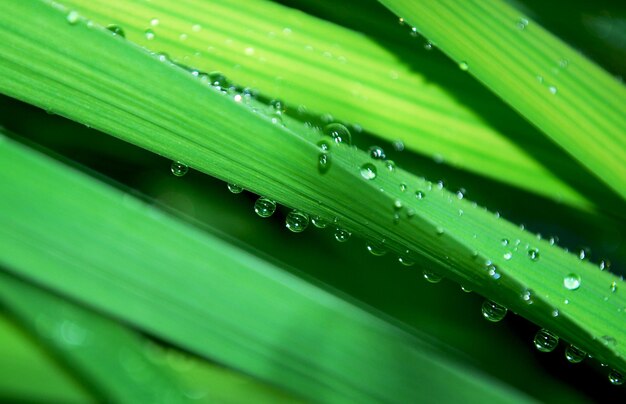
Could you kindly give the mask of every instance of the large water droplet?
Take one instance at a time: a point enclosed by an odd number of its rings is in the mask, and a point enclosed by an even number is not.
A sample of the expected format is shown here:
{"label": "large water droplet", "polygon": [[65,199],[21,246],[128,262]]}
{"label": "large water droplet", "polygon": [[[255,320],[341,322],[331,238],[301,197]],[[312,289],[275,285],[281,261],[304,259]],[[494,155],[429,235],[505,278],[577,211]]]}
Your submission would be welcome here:
{"label": "large water droplet", "polygon": [[184,176],[188,171],[189,170],[188,166],[178,161],[175,161],[171,163],[171,170],[172,174],[178,177]]}
{"label": "large water droplet", "polygon": [[337,228],[334,235],[335,239],[339,242],[344,242],[348,241],[351,236],[350,232],[346,230],[341,228]]}
{"label": "large water droplet", "polygon": [[558,344],[560,338],[553,333],[545,329],[540,329],[536,334],[534,338],[534,344],[537,349],[541,352],[550,352],[554,350]]}
{"label": "large water droplet", "polygon": [[265,218],[272,216],[276,209],[276,203],[273,201],[265,197],[261,197],[257,199],[254,205],[254,210],[260,217]]}
{"label": "large water droplet", "polygon": [[293,232],[298,233],[304,231],[308,227],[309,223],[309,217],[307,214],[297,210],[292,210],[294,211],[289,212],[286,218],[286,228]]}
{"label": "large water droplet", "polygon": [[369,154],[371,158],[379,160],[384,160],[386,157],[384,150],[381,147],[377,146],[371,146],[369,149]]}
{"label": "large water droplet", "polygon": [[428,271],[424,270],[423,272],[423,276],[428,282],[433,283],[439,283],[443,278],[443,277],[435,273]]}
{"label": "large water droplet", "polygon": [[113,33],[114,35],[119,36],[123,38],[125,38],[125,34],[123,30],[120,26],[113,24],[107,26],[107,29]]}
{"label": "large water droplet", "polygon": [[351,143],[351,136],[350,132],[347,127],[341,124],[337,123],[331,123],[326,126],[323,131],[325,135],[329,136],[337,143],[344,143],[350,145]]}
{"label": "large water droplet", "polygon": [[502,320],[505,316],[508,310],[504,307],[490,300],[485,300],[482,305],[481,310],[484,318],[492,322],[498,322]]}
{"label": "large water droplet", "polygon": [[573,345],[571,345],[566,348],[565,352],[565,356],[567,360],[571,363],[579,363],[584,360],[585,356],[586,358],[586,354],[583,350]]}
{"label": "large water droplet", "polygon": [[231,193],[238,194],[242,192],[243,190],[244,189],[240,186],[236,184],[232,183],[228,183],[227,185],[228,189]]}
{"label": "large water droplet", "polygon": [[372,255],[377,256],[381,256],[386,255],[387,251],[382,244],[383,243],[379,243],[372,241],[367,241],[366,243],[366,247],[367,249]]}
{"label": "large water droplet", "polygon": [[615,370],[613,370],[609,373],[608,377],[611,384],[616,385],[620,385],[624,384],[624,379],[623,375]]}
{"label": "large water droplet", "polygon": [[574,273],[571,273],[564,277],[563,284],[566,289],[571,290],[576,290],[580,287],[581,283],[581,279],[579,275]]}
{"label": "large water droplet", "polygon": [[372,180],[376,178],[377,174],[377,170],[375,166],[370,163],[366,163],[362,165],[360,169],[360,173],[363,178],[367,180]]}

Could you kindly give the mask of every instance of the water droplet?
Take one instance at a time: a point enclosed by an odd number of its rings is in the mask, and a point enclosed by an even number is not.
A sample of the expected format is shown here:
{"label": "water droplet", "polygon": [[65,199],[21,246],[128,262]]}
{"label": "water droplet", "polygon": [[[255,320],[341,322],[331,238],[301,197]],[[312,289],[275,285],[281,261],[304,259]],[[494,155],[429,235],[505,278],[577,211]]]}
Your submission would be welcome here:
{"label": "water droplet", "polygon": [[381,147],[377,146],[371,146],[369,149],[369,154],[372,159],[381,160],[387,159],[384,151]]}
{"label": "water droplet", "polygon": [[487,272],[490,277],[494,280],[496,280],[500,279],[501,275],[498,271],[498,269],[495,265],[491,264],[488,264],[487,267]]}
{"label": "water droplet", "polygon": [[616,385],[620,385],[624,384],[624,377],[618,372],[614,370],[613,370],[609,373],[608,377],[611,384]]}
{"label": "water droplet", "polygon": [[614,293],[617,291],[617,282],[615,281],[613,281],[610,286],[610,290],[613,294]]}
{"label": "water droplet", "polygon": [[509,260],[512,258],[513,254],[510,252],[506,252],[503,256],[504,259],[508,261]]}
{"label": "water droplet", "polygon": [[325,174],[330,169],[331,165],[331,155],[328,153],[324,152],[319,154],[318,161],[318,169],[321,174]]}
{"label": "water droplet", "polygon": [[549,92],[554,95],[557,94],[558,90],[556,86],[552,85],[551,84],[548,88]]}
{"label": "water droplet", "polygon": [[424,270],[423,272],[423,276],[428,282],[433,283],[439,283],[443,278],[443,277],[435,273],[428,271]]}
{"label": "water droplet", "polygon": [[539,250],[536,248],[532,248],[528,250],[527,254],[529,258],[533,261],[537,261],[539,258]]}
{"label": "water droplet", "polygon": [[553,309],[551,313],[552,317],[558,317],[560,313],[558,309],[556,308],[554,309]]}
{"label": "water droplet", "polygon": [[393,204],[393,208],[396,210],[398,210],[402,209],[403,205],[401,200],[399,199],[395,199]]}
{"label": "water droplet", "polygon": [[293,210],[289,212],[286,218],[286,227],[291,231],[297,233],[303,232],[307,228],[309,224],[309,217],[307,214],[297,210]]}
{"label": "water droplet", "polygon": [[243,190],[244,189],[240,186],[233,183],[228,183],[227,186],[229,191],[234,194],[238,194],[242,192]]}
{"label": "water droplet", "polygon": [[524,30],[528,25],[528,19],[524,18],[519,18],[516,24],[517,28],[520,30]]}
{"label": "water droplet", "polygon": [[410,266],[414,265],[415,262],[411,259],[409,255],[409,251],[408,250],[404,253],[406,254],[401,255],[398,257],[398,261],[403,265],[406,266]]}
{"label": "water droplet", "polygon": [[504,307],[490,300],[485,300],[482,305],[481,310],[484,318],[492,322],[498,322],[502,320],[505,316],[508,310]]}
{"label": "water droplet", "polygon": [[400,186],[400,191],[402,192],[406,192],[407,186],[405,183],[401,183]]}
{"label": "water droplet", "polygon": [[395,163],[391,160],[387,160],[385,163],[385,165],[388,171],[391,172],[395,172],[395,167],[396,169]]}
{"label": "water droplet", "polygon": [[273,201],[265,197],[261,197],[257,199],[254,205],[254,210],[260,217],[265,218],[272,216],[276,209],[276,203]]}
{"label": "water droplet", "polygon": [[379,243],[371,241],[367,241],[366,243],[366,247],[367,249],[372,255],[377,256],[382,256],[386,254],[387,252],[382,243]]}
{"label": "water droplet", "polygon": [[418,32],[416,27],[411,27],[410,35],[413,37],[417,37],[418,36]]}
{"label": "water droplet", "polygon": [[567,360],[571,363],[579,363],[584,360],[585,357],[587,356],[585,352],[579,348],[573,345],[571,345],[566,348],[565,352],[565,356]]}
{"label": "water droplet", "polygon": [[423,199],[425,196],[424,192],[419,190],[415,193],[417,199]]}
{"label": "water droplet", "polygon": [[150,22],[150,25],[153,26],[158,26],[159,24],[159,19],[157,18],[152,18]]}
{"label": "water droplet", "polygon": [[329,136],[337,143],[344,143],[350,145],[351,143],[351,136],[350,132],[347,127],[341,124],[337,123],[331,123],[326,126],[323,131],[325,135]]}
{"label": "water droplet", "polygon": [[337,228],[334,235],[335,239],[339,242],[345,242],[349,240],[351,236],[350,232],[346,230],[341,228]]}
{"label": "water droplet", "polygon": [[146,29],[144,32],[145,38],[148,40],[152,40],[155,38],[155,34],[153,30],[151,29]]}
{"label": "water droplet", "polygon": [[606,346],[613,347],[617,345],[617,341],[614,337],[607,335],[605,335],[601,337],[601,342]]}
{"label": "water droplet", "polygon": [[534,300],[533,299],[534,295],[532,290],[531,289],[527,289],[522,292],[521,297],[523,302],[529,305],[532,304],[533,304]]}
{"label": "water droplet", "polygon": [[545,329],[540,329],[536,334],[534,338],[534,344],[537,349],[541,352],[552,352],[556,347],[558,345],[559,339],[555,334]]}
{"label": "water droplet", "polygon": [[125,34],[123,30],[120,26],[113,24],[107,26],[107,29],[113,33],[115,35],[125,38]]}
{"label": "water droplet", "polygon": [[392,142],[392,145],[395,151],[401,152],[402,151],[405,149],[405,145],[403,141],[401,140],[396,140]]}
{"label": "water droplet", "polygon": [[405,22],[404,18],[399,18],[398,22],[399,22],[400,25],[404,25],[405,23]]}
{"label": "water droplet", "polygon": [[436,234],[440,236],[444,234],[445,232],[444,228],[440,226],[437,226],[436,229]]}
{"label": "water droplet", "polygon": [[221,72],[217,71],[213,71],[208,74],[209,84],[219,90],[223,90],[227,89],[230,85],[230,84],[227,78]]}
{"label": "water droplet", "polygon": [[509,240],[505,238],[506,239],[502,239],[501,242],[501,244],[504,246],[508,246],[509,244]]}
{"label": "water droplet", "polygon": [[360,169],[360,173],[363,178],[367,180],[372,180],[376,178],[377,174],[377,170],[375,166],[370,163],[366,163],[362,165]]}
{"label": "water droplet", "polygon": [[314,216],[311,220],[311,221],[315,227],[322,229],[327,227],[329,224],[330,223],[319,216]]}
{"label": "water droplet", "polygon": [[427,40],[424,44],[424,49],[428,51],[432,50],[433,45],[432,42],[428,41]]}
{"label": "water droplet", "polygon": [[272,99],[269,104],[271,109],[275,112],[279,114],[283,114],[286,110],[286,108],[283,101],[279,99]]}
{"label": "water droplet", "polygon": [[178,177],[184,176],[188,171],[189,170],[188,166],[184,164],[179,161],[173,161],[171,164],[171,170],[172,174]]}
{"label": "water droplet", "polygon": [[461,286],[461,290],[466,293],[470,293],[473,291],[467,287],[463,286]]}
{"label": "water droplet", "polygon": [[469,66],[467,62],[463,61],[461,61],[458,66],[463,71],[467,71],[469,70]]}
{"label": "water droplet", "polygon": [[73,25],[77,23],[79,21],[80,17],[79,13],[76,11],[73,10],[69,12],[66,17],[67,22]]}
{"label": "water droplet", "polygon": [[571,290],[576,290],[580,287],[581,283],[581,279],[580,276],[574,273],[571,273],[564,277],[563,284],[566,289]]}

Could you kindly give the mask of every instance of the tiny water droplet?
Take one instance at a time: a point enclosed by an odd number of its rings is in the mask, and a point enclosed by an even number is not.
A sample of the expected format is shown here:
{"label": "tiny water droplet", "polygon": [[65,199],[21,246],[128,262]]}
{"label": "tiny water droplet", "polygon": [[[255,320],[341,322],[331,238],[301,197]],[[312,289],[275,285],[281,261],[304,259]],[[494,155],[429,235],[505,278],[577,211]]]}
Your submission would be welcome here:
{"label": "tiny water droplet", "polygon": [[331,156],[329,153],[323,152],[319,154],[318,161],[318,169],[321,174],[325,174],[330,169],[331,165]]}
{"label": "tiny water droplet", "polygon": [[469,70],[469,66],[467,62],[463,61],[461,61],[458,66],[463,71],[467,71]]}
{"label": "tiny water droplet", "polygon": [[414,265],[415,262],[409,257],[409,252],[408,250],[404,253],[406,254],[401,255],[398,257],[398,261],[403,265],[406,266],[410,266]]}
{"label": "tiny water droplet", "polygon": [[401,183],[400,186],[400,191],[402,192],[406,192],[407,186],[405,183]]}
{"label": "tiny water droplet", "polygon": [[388,171],[391,172],[395,172],[395,167],[396,169],[395,163],[391,160],[387,160],[385,163],[385,165]]}
{"label": "tiny water droplet", "polygon": [[437,226],[436,229],[436,234],[440,236],[444,234],[445,232],[444,228],[440,226]]}
{"label": "tiny water droplet", "polygon": [[528,25],[528,19],[524,18],[519,18],[516,24],[517,28],[520,30],[524,30]]}
{"label": "tiny water droplet", "polygon": [[295,233],[299,233],[304,231],[308,227],[309,223],[309,217],[307,214],[297,210],[293,210],[287,214],[285,226],[291,231]]}
{"label": "tiny water droplet", "polygon": [[503,256],[504,259],[508,261],[509,260],[512,258],[513,254],[510,252],[506,252]]}
{"label": "tiny water droplet", "polygon": [[610,290],[613,294],[614,293],[617,291],[617,282],[615,281],[613,281],[610,286]]}
{"label": "tiny water droplet", "polygon": [[276,209],[276,203],[268,198],[262,196],[258,198],[254,205],[254,210],[259,217],[265,218],[269,217],[273,215]]}
{"label": "tiny water droplet", "polygon": [[337,228],[335,231],[334,235],[335,239],[339,242],[345,242],[349,240],[351,236],[350,232],[346,230],[341,228]]}
{"label": "tiny water droplet", "polygon": [[545,329],[540,329],[536,334],[534,338],[534,344],[537,349],[541,352],[551,352],[557,347],[560,338],[553,333]]}
{"label": "tiny water droplet", "polygon": [[157,18],[153,18],[152,20],[151,18],[150,25],[153,26],[158,26],[159,24],[159,19]]}
{"label": "tiny water droplet", "polygon": [[324,134],[331,137],[336,143],[344,143],[350,145],[351,143],[351,136],[350,132],[347,127],[341,124],[337,123],[333,123],[326,125],[323,131]]}
{"label": "tiny water droplet", "polygon": [[376,178],[377,174],[377,170],[375,166],[370,163],[366,163],[362,165],[360,169],[360,173],[363,178],[367,180],[372,180]]}
{"label": "tiny water droplet", "polygon": [[114,35],[119,36],[123,38],[125,38],[125,33],[121,27],[117,25],[113,24],[107,26],[107,29],[113,33]]}
{"label": "tiny water droplet", "polygon": [[581,283],[581,279],[579,275],[574,273],[570,273],[564,277],[563,284],[566,289],[571,290],[576,290],[580,287]]}
{"label": "tiny water droplet", "polygon": [[155,34],[153,30],[151,29],[146,29],[144,32],[145,38],[148,40],[152,40],[155,38]]}
{"label": "tiny water droplet", "polygon": [[173,175],[180,177],[184,176],[188,171],[189,170],[188,166],[184,164],[179,161],[173,161],[170,168]]}
{"label": "tiny water droplet", "polygon": [[438,283],[444,278],[438,274],[428,271],[424,270],[423,272],[423,276],[428,282],[433,283]]}
{"label": "tiny water droplet", "polygon": [[509,244],[509,240],[505,238],[501,240],[501,244],[504,246],[508,246]]}
{"label": "tiny water droplet", "polygon": [[549,92],[554,95],[557,94],[558,90],[556,86],[552,85],[551,84],[548,88]]}
{"label": "tiny water droplet", "polygon": [[494,322],[498,322],[502,320],[506,315],[508,310],[504,307],[490,300],[485,300],[482,305],[481,309],[483,317],[489,321]]}
{"label": "tiny water droplet", "polygon": [[405,22],[404,18],[400,17],[398,21],[400,25],[404,25],[405,23]]}
{"label": "tiny water droplet", "polygon": [[80,16],[78,12],[74,10],[73,10],[69,12],[66,17],[67,22],[72,25],[76,24],[79,21],[80,17]]}
{"label": "tiny water droplet", "polygon": [[372,255],[377,256],[382,256],[386,254],[387,252],[382,243],[378,243],[373,241],[367,241],[366,243],[366,247],[367,249]]}
{"label": "tiny water droplet", "polygon": [[397,140],[393,141],[392,145],[395,151],[401,152],[402,151],[405,149],[405,145],[403,141],[401,140]]}
{"label": "tiny water droplet", "polygon": [[321,229],[326,228],[329,224],[330,223],[319,216],[314,216],[311,220],[312,224],[316,227]]}
{"label": "tiny water droplet", "polygon": [[424,192],[419,190],[415,193],[417,199],[423,199],[425,196]]}
{"label": "tiny water droplet", "polygon": [[401,200],[399,199],[395,199],[393,204],[393,208],[396,210],[398,210],[402,209],[403,205]]}
{"label": "tiny water droplet", "polygon": [[527,254],[529,258],[533,261],[537,261],[539,258],[539,250],[536,248],[532,248],[530,249],[529,249]]}
{"label": "tiny water droplet", "polygon": [[271,109],[275,112],[279,114],[282,114],[287,110],[283,101],[279,99],[274,99],[269,102],[269,104]]}
{"label": "tiny water droplet", "polygon": [[579,363],[584,360],[586,356],[587,356],[585,352],[579,348],[573,345],[569,345],[566,349],[565,352],[565,356],[567,360],[571,363]]}
{"label": "tiny water droplet", "polygon": [[615,370],[613,370],[609,373],[608,378],[611,384],[616,385],[620,385],[624,384],[624,379],[623,375]]}
{"label": "tiny water droplet", "polygon": [[240,186],[236,184],[232,183],[228,183],[227,186],[229,191],[234,194],[238,194],[242,192],[243,190],[244,189]]}
{"label": "tiny water droplet", "polygon": [[601,337],[601,342],[606,346],[608,346],[613,347],[617,345],[617,341],[614,337],[607,335],[605,335]]}
{"label": "tiny water droplet", "polygon": [[461,286],[461,290],[466,293],[470,293],[473,291],[467,287],[463,286]]}
{"label": "tiny water droplet", "polygon": [[432,50],[433,46],[432,42],[428,41],[427,40],[424,44],[424,49],[428,51]]}
{"label": "tiny water droplet", "polygon": [[494,265],[492,264],[488,264],[490,265],[487,265],[487,272],[490,277],[494,280],[499,280],[501,276],[502,275],[498,272],[498,268]]}
{"label": "tiny water droplet", "polygon": [[416,37],[418,36],[418,32],[416,27],[412,27],[410,33],[410,34],[412,37]]}
{"label": "tiny water droplet", "polygon": [[533,299],[534,295],[532,290],[531,289],[527,289],[522,292],[521,297],[523,302],[529,305],[532,304],[533,304],[534,300]]}
{"label": "tiny water droplet", "polygon": [[384,160],[386,157],[384,150],[381,147],[377,146],[371,146],[369,149],[369,154],[372,159],[380,160]]}
{"label": "tiny water droplet", "polygon": [[554,309],[553,309],[551,313],[552,317],[558,317],[560,313],[558,309],[556,308]]}

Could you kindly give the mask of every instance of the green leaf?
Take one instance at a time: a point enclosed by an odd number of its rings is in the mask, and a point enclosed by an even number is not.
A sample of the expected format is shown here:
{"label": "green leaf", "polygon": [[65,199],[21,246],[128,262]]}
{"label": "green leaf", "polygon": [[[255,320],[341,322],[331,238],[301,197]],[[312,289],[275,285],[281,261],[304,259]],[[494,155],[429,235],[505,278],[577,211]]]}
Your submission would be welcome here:
{"label": "green leaf", "polygon": [[500,1],[466,1],[458,3],[432,1],[418,2],[403,0],[379,0],[431,40],[461,66],[492,90],[584,165],[622,197],[626,197],[626,164],[626,137],[623,133],[626,129],[626,88],[596,65],[552,35],[522,13]]}
{"label": "green leaf", "polygon": [[434,341],[420,339],[227,243],[181,222],[124,193],[76,172],[7,139],[2,139],[0,157],[13,170],[0,172],[0,178],[6,186],[0,190],[0,239],[2,243],[0,263],[11,272],[122,320],[156,336],[312,399],[327,401],[414,401],[427,396],[433,400],[494,400],[499,402],[524,401],[524,397],[477,372],[452,360],[450,350]]}
{"label": "green leaf", "polygon": [[[594,203],[550,170],[561,165],[560,173],[575,173],[579,169],[551,149],[535,148],[528,144],[508,137],[520,137],[533,130],[514,123],[504,127],[493,124],[458,100],[458,92],[478,93],[474,87],[466,87],[452,64],[423,52],[408,63],[375,39],[268,1],[235,1],[205,2],[189,1],[173,2],[162,0],[152,2],[126,1],[112,5],[107,1],[68,0],[62,3],[104,26],[113,24],[123,29],[127,39],[156,52],[164,52],[177,62],[205,71],[219,70],[236,82],[259,89],[267,97],[287,100],[294,115],[304,105],[308,111],[320,114],[329,112],[342,121],[358,123],[366,130],[390,142],[401,139],[407,148],[457,167],[587,210],[592,209]],[[452,85],[459,88],[454,93],[433,79],[433,70],[453,78]],[[503,109],[488,98],[485,103],[492,109]],[[484,97],[477,93],[476,102],[484,102]]]}

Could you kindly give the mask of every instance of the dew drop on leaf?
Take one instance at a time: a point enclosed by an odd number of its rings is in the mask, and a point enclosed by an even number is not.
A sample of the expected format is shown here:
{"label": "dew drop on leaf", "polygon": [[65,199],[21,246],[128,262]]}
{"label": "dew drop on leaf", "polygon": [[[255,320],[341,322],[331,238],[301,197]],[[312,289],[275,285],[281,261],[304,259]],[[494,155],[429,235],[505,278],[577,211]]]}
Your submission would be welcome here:
{"label": "dew drop on leaf", "polygon": [[381,256],[386,255],[387,251],[382,244],[383,243],[379,243],[372,241],[367,241],[366,243],[366,247],[367,249],[372,255],[377,256]]}
{"label": "dew drop on leaf", "polygon": [[529,305],[532,304],[533,304],[534,300],[533,301],[534,296],[533,292],[531,289],[527,289],[522,292],[521,297],[523,302]]}
{"label": "dew drop on leaf", "polygon": [[576,290],[580,287],[581,283],[581,279],[579,275],[574,273],[570,273],[564,277],[563,282],[564,287],[569,290]]}
{"label": "dew drop on leaf", "polygon": [[463,61],[461,61],[458,66],[463,71],[467,71],[469,70],[469,66],[467,62]]}
{"label": "dew drop on leaf", "polygon": [[328,152],[323,152],[319,154],[318,159],[318,169],[321,174],[325,174],[330,169],[331,163],[331,156]]}
{"label": "dew drop on leaf", "polygon": [[254,210],[259,217],[266,218],[272,216],[276,209],[276,203],[268,198],[262,196],[258,198],[254,205]]}
{"label": "dew drop on leaf", "polygon": [[351,143],[351,136],[350,132],[347,127],[341,124],[337,123],[333,123],[326,125],[323,131],[324,134],[330,137],[337,143],[344,143],[350,145]]}
{"label": "dew drop on leaf", "polygon": [[329,224],[330,223],[319,216],[314,216],[311,220],[312,224],[316,227],[321,229],[326,228]]}
{"label": "dew drop on leaf", "polygon": [[409,252],[408,250],[404,253],[406,254],[401,255],[398,257],[398,261],[403,265],[406,266],[410,266],[414,265],[415,262],[409,257]]}
{"label": "dew drop on leaf", "polygon": [[335,239],[339,242],[345,242],[349,240],[351,236],[350,232],[346,230],[341,228],[337,228],[334,234]]}
{"label": "dew drop on leaf", "polygon": [[229,191],[234,194],[238,194],[242,192],[243,190],[244,189],[240,186],[236,184],[232,183],[228,183],[227,186]]}
{"label": "dew drop on leaf", "polygon": [[539,250],[536,248],[533,248],[529,249],[527,254],[531,261],[537,261],[539,258]]}
{"label": "dew drop on leaf", "polygon": [[483,317],[487,320],[493,322],[499,322],[504,318],[508,311],[505,307],[498,304],[490,300],[485,300],[482,305],[481,309]]}
{"label": "dew drop on leaf", "polygon": [[554,350],[558,344],[560,338],[550,331],[544,329],[540,329],[536,334],[534,338],[534,344],[537,349],[541,352],[550,352]]}
{"label": "dew drop on leaf", "polygon": [[610,286],[610,290],[613,294],[614,293],[617,291],[617,282],[615,281],[613,281]]}
{"label": "dew drop on leaf", "polygon": [[79,21],[80,17],[80,16],[78,12],[74,10],[73,10],[69,12],[66,17],[67,22],[72,25],[76,24]]}
{"label": "dew drop on leaf", "polygon": [[113,33],[114,35],[119,36],[123,38],[125,38],[125,34],[123,30],[120,26],[113,24],[107,26],[107,29]]}
{"label": "dew drop on leaf", "polygon": [[386,157],[384,150],[381,147],[377,146],[371,146],[368,151],[369,151],[369,154],[372,159],[380,160],[384,160]]}
{"label": "dew drop on leaf", "polygon": [[175,161],[171,163],[171,167],[170,167],[172,174],[178,177],[182,177],[183,176],[187,173],[189,169],[188,166],[178,161]]}
{"label": "dew drop on leaf", "polygon": [[293,210],[287,214],[285,226],[291,231],[295,233],[299,233],[304,231],[308,227],[309,223],[309,217],[307,214],[297,210]]}
{"label": "dew drop on leaf", "polygon": [[375,166],[370,163],[366,163],[362,165],[360,169],[360,173],[363,178],[367,180],[372,180],[376,178],[377,174],[377,170]]}
{"label": "dew drop on leaf", "polygon": [[569,345],[566,349],[565,352],[565,356],[567,360],[571,363],[579,363],[584,360],[586,356],[585,352],[579,348],[573,345]]}
{"label": "dew drop on leaf", "polygon": [[616,385],[620,385],[624,384],[624,378],[622,374],[614,370],[613,370],[609,373],[608,378],[611,384]]}
{"label": "dew drop on leaf", "polygon": [[428,271],[424,270],[423,272],[423,276],[428,282],[433,283],[439,283],[442,279],[443,277],[435,273]]}
{"label": "dew drop on leaf", "polygon": [[153,30],[151,29],[147,29],[144,31],[144,35],[147,40],[152,40],[155,38],[155,34]]}

